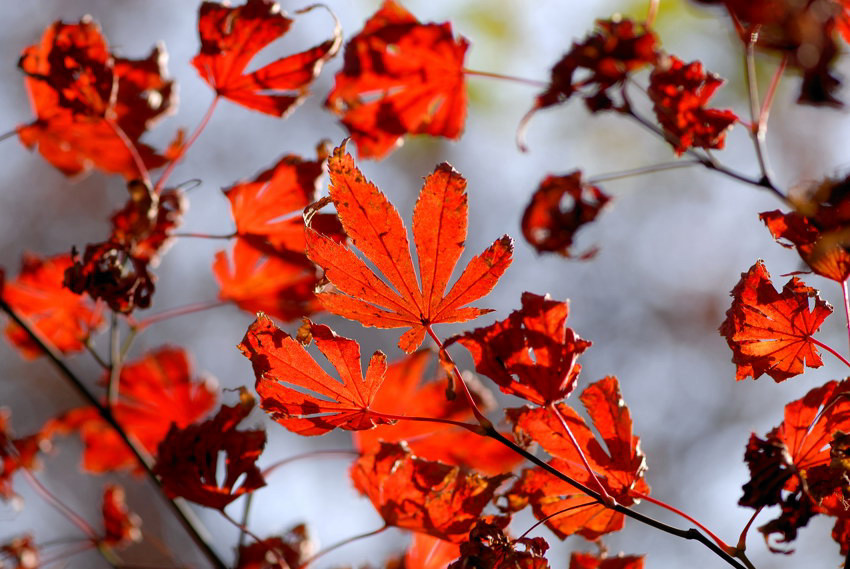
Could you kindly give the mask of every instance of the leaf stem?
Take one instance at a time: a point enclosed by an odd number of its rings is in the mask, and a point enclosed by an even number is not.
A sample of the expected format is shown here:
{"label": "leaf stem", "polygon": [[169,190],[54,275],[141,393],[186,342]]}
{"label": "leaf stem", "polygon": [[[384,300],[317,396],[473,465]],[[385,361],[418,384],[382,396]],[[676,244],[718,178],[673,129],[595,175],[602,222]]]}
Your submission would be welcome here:
{"label": "leaf stem", "polygon": [[569,428],[564,417],[553,402],[547,406],[550,412],[557,418],[571,443],[579,455],[583,464],[591,479],[596,485],[601,497],[601,501],[607,506],[610,507],[616,504],[616,500],[610,495],[599,480],[589,464],[582,449]]}
{"label": "leaf stem", "polygon": [[646,19],[645,24],[647,28],[651,28],[653,25],[657,16],[660,2],[660,0],[650,0]]}
{"label": "leaf stem", "polygon": [[705,526],[691,516],[675,507],[641,492],[634,490],[630,490],[629,495],[645,500],[648,502],[665,509],[689,521],[694,524],[699,528],[707,535],[715,541],[715,543],[725,551],[733,554],[735,549],[731,547]]}
{"label": "leaf stem", "polygon": [[198,233],[186,232],[184,233],[172,233],[170,237],[181,238],[198,238],[220,240],[228,240],[236,237],[239,234],[236,232],[224,235],[217,235]]}
{"label": "leaf stem", "polygon": [[304,569],[321,557],[339,548],[358,540],[363,539],[377,535],[389,529],[390,525],[385,525],[376,530],[364,533],[347,538],[328,547],[318,552],[303,562],[301,564],[297,569]]}
{"label": "leaf stem", "polygon": [[156,184],[154,191],[157,195],[161,193],[169,177],[170,177],[177,165],[183,158],[190,148],[196,141],[209,122],[218,103],[220,96],[216,94],[204,115],[195,130],[186,142],[178,152],[177,156],[170,162]]}
{"label": "leaf stem", "polygon": [[13,137],[13,136],[17,135],[19,129],[15,128],[7,132],[0,135],[0,142]]}
{"label": "leaf stem", "polygon": [[124,145],[130,154],[142,180],[146,186],[150,187],[150,173],[133,142],[122,128],[113,119],[104,119],[105,121]]}
{"label": "leaf stem", "polygon": [[103,420],[113,429],[159,491],[164,500],[190,537],[212,566],[218,569],[227,569],[227,566],[202,535],[202,531],[194,518],[194,514],[188,508],[166,496],[159,480],[153,472],[148,460],[141,449],[136,446],[112,413],[85,385],[81,380],[66,364],[61,354],[38,330],[34,328],[10,305],[0,296],[0,311],[5,312],[17,325],[21,327],[83,400],[96,409]]}
{"label": "leaf stem", "polygon": [[117,313],[113,311],[111,317],[109,343],[110,354],[109,363],[109,375],[107,387],[107,395],[106,399],[108,407],[113,410],[117,402],[120,388],[120,378],[122,363],[120,340],[120,333]]}
{"label": "leaf stem", "polygon": [[465,75],[501,80],[513,82],[541,89],[548,87],[548,82],[517,77],[509,75],[491,72],[472,70],[464,68],[462,71]]}
{"label": "leaf stem", "polygon": [[574,505],[555,512],[541,519],[528,528],[523,534],[518,537],[516,541],[518,541],[524,538],[532,531],[549,520],[562,514],[570,511],[598,503],[594,500],[586,503]]}
{"label": "leaf stem", "polygon": [[763,508],[763,505],[755,511],[743,529],[740,535],[736,548],[739,551],[746,551],[746,541],[748,532],[757,517],[761,512]]}
{"label": "leaf stem", "polygon": [[204,311],[226,305],[226,302],[219,300],[194,303],[187,305],[166,310],[157,314],[152,315],[134,324],[133,329],[139,332],[145,329],[151,325],[162,321],[192,313]]}
{"label": "leaf stem", "polygon": [[77,514],[68,506],[52,493],[25,467],[19,470],[30,485],[42,498],[46,502],[64,516],[84,534],[93,543],[98,542],[98,536],[94,529],[90,526],[86,520]]}
{"label": "leaf stem", "polygon": [[444,347],[442,341],[438,338],[430,325],[426,325],[426,330],[430,336],[437,345],[442,355],[443,353],[453,368],[453,373],[460,387],[464,397],[470,406],[474,416],[482,428],[487,429],[492,429],[492,424],[480,410],[474,400],[465,382],[459,369],[451,356]]}
{"label": "leaf stem", "polygon": [[762,112],[763,107],[760,106],[758,91],[758,81],[755,62],[755,45],[759,35],[755,32],[750,35],[745,47],[745,65],[751,122],[749,131],[753,142],[757,159],[763,182],[772,186],[770,171],[767,161],[767,153],[765,145],[766,121],[767,114]]}
{"label": "leaf stem", "polygon": [[[246,528],[248,524],[251,509],[253,502],[254,493],[250,492],[247,496],[244,502],[241,521],[240,522],[240,530],[237,542],[237,553],[241,550],[244,545],[245,539],[247,532],[244,528]],[[239,566],[241,559],[237,559],[237,566]]]}
{"label": "leaf stem", "polygon": [[701,165],[702,161],[695,159],[691,160],[681,160],[625,170],[603,174],[589,178],[586,183],[593,185],[598,183],[621,179],[636,176],[689,167],[696,165]]}
{"label": "leaf stem", "polygon": [[850,368],[850,362],[843,356],[838,352],[829,346],[818,340],[813,337],[809,336],[808,339],[814,344],[829,352],[837,358],[843,363]]}

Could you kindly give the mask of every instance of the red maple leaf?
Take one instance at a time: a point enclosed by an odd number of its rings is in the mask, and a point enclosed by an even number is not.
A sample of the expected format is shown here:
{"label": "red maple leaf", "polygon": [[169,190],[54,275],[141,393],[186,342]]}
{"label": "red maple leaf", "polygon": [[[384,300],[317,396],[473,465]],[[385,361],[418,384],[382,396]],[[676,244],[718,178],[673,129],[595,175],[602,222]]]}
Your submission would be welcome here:
{"label": "red maple leaf", "polygon": [[40,154],[67,176],[83,173],[94,167],[110,173],[120,173],[129,179],[140,178],[140,173],[134,152],[148,169],[162,166],[166,160],[139,139],[156,121],[170,112],[174,104],[173,82],[164,78],[164,65],[167,57],[162,47],[156,46],[146,59],[136,60],[115,57],[110,51],[98,25],[89,18],[84,18],[77,24],[54,23],[45,30],[40,44],[24,48],[18,65],[27,76],[26,85],[36,119],[33,123],[19,126],[17,130],[21,142],[30,149],[38,145]]}
{"label": "red maple leaf", "polygon": [[126,503],[126,495],[124,490],[121,486],[109,484],[104,489],[102,512],[105,530],[103,538],[99,541],[99,545],[107,545],[111,547],[123,547],[141,540],[142,534],[140,528],[142,519],[137,515],[129,510]]}
{"label": "red maple leaf", "polygon": [[[207,414],[215,404],[216,392],[209,381],[192,380],[188,355],[182,348],[162,347],[137,360],[124,364],[119,377],[118,402],[112,406],[113,415],[133,440],[149,453],[153,454],[173,423],[180,427],[188,425]],[[83,455],[83,469],[96,473],[124,469],[141,470],[134,457],[117,434],[101,417],[94,407],[82,407],[70,411],[46,424],[42,432],[49,436],[78,431],[85,447]]]}
{"label": "red maple leaf", "polygon": [[[813,368],[823,365],[811,336],[818,330],[823,322],[832,312],[832,307],[818,296],[817,291],[794,277],[778,293],[774,288],[763,262],[759,260],[742,277],[731,293],[734,300],[719,329],[733,351],[733,361],[737,366],[736,379],[741,380],[750,377],[757,379],[765,372],[778,383],[803,372],[804,365]],[[810,308],[810,299],[814,299],[814,307]]]}
{"label": "red maple leaf", "polygon": [[286,321],[297,319],[321,309],[313,292],[318,282],[317,272],[302,254],[283,254],[259,249],[250,242],[240,238],[235,241],[230,257],[225,250],[216,254],[212,269],[220,288],[219,296],[221,300],[234,302],[242,309],[252,313],[265,312]]}
{"label": "red maple leaf", "polygon": [[489,293],[510,264],[513,247],[511,238],[504,236],[471,261],[449,291],[445,292],[449,279],[463,251],[467,230],[467,207],[466,182],[449,164],[442,163],[427,177],[414,209],[413,230],[419,264],[420,284],[414,271],[407,233],[399,214],[381,191],[364,177],[343,145],[335,150],[329,162],[331,184],[329,191],[342,225],[353,244],[393,286],[388,286],[374,271],[348,248],[308,227],[306,232],[308,257],[325,270],[325,277],[340,291],[317,293],[322,305],[329,311],[369,326],[384,328],[411,327],[401,338],[398,346],[408,354],[419,347],[432,323],[467,321],[491,311],[465,306]]}
{"label": "red maple leaf", "polygon": [[0,499],[7,501],[11,500],[17,496],[12,485],[13,474],[22,469],[31,470],[37,468],[37,459],[39,451],[44,451],[50,448],[49,438],[41,433],[18,438],[14,438],[9,424],[11,412],[4,408],[0,408]]}
{"label": "red maple leaf", "polygon": [[301,435],[321,435],[337,427],[349,430],[367,429],[389,421],[374,413],[371,407],[377,391],[383,382],[386,369],[386,356],[378,351],[372,354],[365,377],[362,376],[359,345],[353,340],[338,336],[326,326],[309,323],[310,335],[318,348],[340,374],[341,382],[328,375],[309,354],[301,343],[280,330],[267,316],[260,314],[247,331],[239,347],[243,354],[251,360],[256,378],[256,390],[261,399],[260,406],[284,427]]}
{"label": "red maple leaf", "polygon": [[383,443],[377,452],[362,456],[351,466],[350,475],[356,489],[368,497],[387,525],[424,533],[455,543],[463,541],[480,517],[483,509],[489,503],[498,487],[509,475],[487,477],[472,473],[465,473],[456,467],[415,457],[404,444]]}
{"label": "red maple leaf", "polygon": [[[355,445],[362,455],[378,451],[381,442],[394,442],[405,441],[413,453],[421,458],[474,469],[489,474],[497,474],[510,471],[522,458],[506,446],[493,439],[486,438],[462,428],[419,421],[400,421],[392,425],[378,425],[374,429],[358,431],[353,434]],[[468,402],[461,398],[447,399],[446,391],[449,386],[447,378],[423,383],[423,376],[430,354],[426,351],[418,351],[388,366],[381,389],[376,394],[371,407],[387,414],[446,419],[463,422],[472,419],[473,415]],[[479,404],[493,396],[482,387],[469,384]]]}
{"label": "red maple leaf", "polygon": [[468,42],[463,37],[455,39],[450,23],[421,23],[395,0],[385,0],[380,8],[366,23],[363,29],[346,44],[343,69],[336,75],[335,84],[325,104],[338,115],[356,143],[359,157],[380,159],[402,143],[406,134],[426,134],[456,139],[462,134],[466,114],[467,98],[463,64]]}
{"label": "red maple leaf", "polygon": [[[254,406],[254,399],[243,387],[240,392],[240,400],[235,406],[222,406],[214,417],[201,423],[180,427],[173,425],[158,447],[157,458],[153,471],[161,480],[163,489],[170,498],[181,497],[205,506],[222,510],[234,500],[265,485],[265,481],[256,463],[266,443],[266,433],[262,430],[237,430],[237,425],[248,416]],[[219,455],[223,456],[224,472],[219,472]]]}
{"label": "red maple leaf", "polygon": [[248,108],[272,115],[283,116],[301,102],[307,93],[307,88],[320,71],[324,63],[336,54],[341,43],[341,32],[337,25],[332,38],[308,50],[278,59],[249,73],[244,71],[257,53],[287,32],[293,21],[283,13],[278,3],[272,0],[248,0],[243,6],[231,7],[214,2],[203,2],[199,11],[199,33],[201,44],[200,52],[191,62],[202,78],[221,96]]}
{"label": "red maple leaf", "polygon": [[[43,258],[26,252],[22,259],[22,268],[17,279],[6,282],[1,291],[3,300],[29,321],[52,345],[65,354],[85,350],[85,340],[104,323],[101,310],[93,303],[88,295],[75,294],[63,286],[65,272],[72,264],[70,256],[66,254]],[[23,329],[11,322],[6,327],[7,338],[28,358],[35,358],[43,353]]]}
{"label": "red maple leaf", "polygon": [[[596,255],[597,249],[593,248],[576,256],[570,252],[575,235],[581,227],[595,220],[611,198],[597,187],[581,182],[581,171],[575,171],[563,176],[548,176],[543,180],[534,194],[523,215],[521,224],[523,236],[539,253],[554,252],[568,258],[576,257],[584,261]],[[565,197],[569,198],[570,208],[565,210],[562,206]]]}
{"label": "red maple leaf", "polygon": [[644,569],[644,556],[625,556],[621,554],[615,557],[609,557],[602,555],[580,552],[571,553],[569,569]]}
{"label": "red maple leaf", "polygon": [[744,456],[750,471],[750,480],[743,487],[744,493],[738,504],[754,508],[779,504],[781,508],[780,516],[760,528],[766,539],[775,534],[781,534],[780,542],[789,542],[796,538],[797,529],[805,525],[811,517],[820,513],[837,516],[835,538],[845,548],[841,528],[847,517],[844,494],[847,484],[847,467],[840,464],[847,449],[847,441],[842,442],[841,433],[850,431],[850,379],[840,382],[832,381],[811,390],[802,398],[786,405],[784,421],[762,440],[753,433]]}
{"label": "red maple leaf", "polygon": [[652,101],[655,114],[676,154],[680,155],[690,148],[723,149],[727,130],[739,119],[733,111],[709,109],[705,106],[724,81],[719,76],[705,72],[701,63],[697,61],[686,64],[675,56],[670,56],[657,64],[650,76],[650,82],[647,92]]}
{"label": "red maple leaf", "polygon": [[[303,255],[305,247],[303,209],[315,201],[319,179],[323,174],[325,157],[320,155],[318,160],[306,160],[291,154],[283,157],[272,167],[258,174],[253,180],[236,183],[223,191],[230,202],[237,235],[256,244],[267,244],[277,251],[286,250]],[[334,215],[318,214],[313,217],[313,225],[322,227],[325,233],[342,233]]]}
{"label": "red maple leaf", "polygon": [[784,213],[777,210],[761,213],[760,218],[766,225],[774,238],[781,246],[788,248],[796,247],[800,256],[817,274],[842,283],[850,277],[850,254],[848,248],[850,238],[850,175],[841,179],[833,179],[827,178],[816,184],[807,197],[795,200],[796,211]]}
{"label": "red maple leaf", "polygon": [[527,292],[522,295],[522,309],[513,312],[507,319],[449,339],[445,345],[458,342],[470,351],[478,372],[488,376],[497,383],[503,392],[521,397],[536,404],[544,406],[564,399],[574,390],[581,366],[576,363],[578,356],[592,344],[582,339],[571,329],[566,327],[568,304]]}
{"label": "red maple leaf", "polygon": [[[555,410],[561,414],[585,455],[590,466],[599,481],[618,503],[627,507],[638,501],[633,493],[648,494],[649,488],[643,477],[646,470],[645,457],[639,448],[639,438],[633,435],[630,413],[622,398],[616,377],[607,377],[588,386],[580,396],[594,427],[605,443],[606,451],[585,422],[574,410],[563,404],[546,407],[511,409],[508,414],[520,439],[537,441],[553,458],[549,464],[570,477],[588,486],[594,484],[577,451],[567,436]],[[624,527],[624,515],[591,498],[570,484],[538,468],[526,469],[507,495],[512,510],[518,510],[530,503],[535,516],[540,520],[552,516],[544,523],[562,539],[575,533],[591,540]]]}

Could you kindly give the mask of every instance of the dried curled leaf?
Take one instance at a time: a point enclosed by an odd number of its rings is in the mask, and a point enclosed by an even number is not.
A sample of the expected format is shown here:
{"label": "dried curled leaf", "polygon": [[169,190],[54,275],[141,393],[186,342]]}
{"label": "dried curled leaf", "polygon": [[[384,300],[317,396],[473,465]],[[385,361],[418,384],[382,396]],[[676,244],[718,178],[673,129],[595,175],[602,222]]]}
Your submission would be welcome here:
{"label": "dried curled leaf", "polygon": [[647,92],[653,103],[654,112],[677,156],[694,147],[708,149],[722,149],[725,143],[725,137],[728,130],[739,118],[733,111],[706,108],[707,103],[724,81],[717,75],[705,72],[701,63],[697,61],[686,64],[675,56],[669,56],[656,66],[650,76],[650,82]]}
{"label": "dried curled leaf", "polygon": [[498,517],[491,520],[482,518],[470,532],[469,539],[460,545],[460,557],[448,566],[448,569],[466,569],[472,567],[487,569],[548,569],[549,565],[544,555],[549,546],[542,537],[511,539],[504,531],[511,519],[504,517]]}
{"label": "dried curled leaf", "polygon": [[[364,177],[343,145],[335,149],[329,161],[331,184],[329,191],[344,229],[353,244],[378,269],[378,274],[349,249],[307,226],[307,256],[325,270],[325,276],[340,292],[323,292],[316,295],[327,310],[365,325],[381,328],[411,328],[400,338],[399,347],[409,354],[420,346],[431,324],[467,321],[491,311],[465,306],[489,293],[510,264],[513,247],[511,239],[505,235],[471,261],[447,293],[447,284],[463,251],[468,219],[466,180],[448,164],[442,163],[427,177],[414,209],[413,228],[421,280],[421,287],[415,273],[406,229],[397,211],[378,188]],[[379,274],[390,282],[388,286]]]}
{"label": "dried curled leaf", "polygon": [[[736,379],[741,380],[750,377],[757,379],[765,372],[778,383],[803,372],[804,365],[813,368],[823,365],[811,337],[832,312],[832,307],[820,298],[816,290],[794,277],[778,293],[774,288],[763,262],[759,260],[742,277],[731,293],[733,302],[719,330],[733,351],[733,362],[737,365]],[[810,308],[810,299],[814,299],[814,306]]]}
{"label": "dried curled leaf", "polygon": [[350,475],[356,489],[368,497],[387,525],[424,533],[455,543],[463,541],[480,517],[483,509],[489,503],[498,487],[509,475],[487,477],[472,473],[465,473],[459,468],[415,457],[404,444],[383,443],[377,452],[362,456],[351,466]]}
{"label": "dried curled leaf", "polygon": [[570,252],[576,234],[582,226],[594,221],[611,198],[597,187],[582,182],[580,170],[563,176],[548,176],[540,183],[523,215],[521,225],[524,238],[540,253],[553,252],[568,258],[589,259],[597,254],[597,249],[593,248],[577,255]]}
{"label": "dried curled leaf", "polygon": [[387,369],[386,356],[378,351],[373,354],[364,378],[361,371],[360,348],[356,341],[338,336],[327,326],[310,323],[310,333],[318,348],[340,374],[341,382],[328,375],[299,342],[278,328],[267,316],[260,314],[247,331],[239,347],[243,354],[251,360],[256,378],[256,390],[261,399],[260,406],[285,428],[302,435],[322,435],[336,428],[351,430],[368,429],[391,421],[373,412],[371,406]]}
{"label": "dried curled leaf", "polygon": [[463,37],[455,38],[450,24],[422,24],[395,0],[385,0],[380,8],[366,23],[363,29],[346,44],[343,69],[336,75],[335,84],[326,101],[327,106],[338,115],[356,143],[359,157],[380,159],[402,143],[406,134],[426,134],[456,139],[461,136],[466,116],[467,97],[463,66],[468,43]]}

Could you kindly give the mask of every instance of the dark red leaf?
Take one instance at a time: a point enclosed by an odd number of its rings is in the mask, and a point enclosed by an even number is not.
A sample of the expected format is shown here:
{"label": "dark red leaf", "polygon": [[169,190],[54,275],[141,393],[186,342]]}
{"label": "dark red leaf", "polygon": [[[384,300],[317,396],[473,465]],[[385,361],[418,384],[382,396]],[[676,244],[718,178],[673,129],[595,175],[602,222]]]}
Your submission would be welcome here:
{"label": "dark red leaf", "polygon": [[[240,392],[240,402],[233,406],[222,406],[214,417],[203,422],[180,428],[174,424],[159,446],[154,472],[161,480],[164,491],[170,498],[181,497],[205,506],[222,510],[234,500],[261,487],[266,484],[256,462],[266,443],[266,433],[262,430],[237,430],[237,426],[253,409],[254,401],[244,388]],[[224,472],[218,472],[220,454],[224,459]]]}
{"label": "dark red leaf", "polygon": [[621,554],[615,557],[608,557],[603,554],[599,555],[595,554],[578,552],[571,553],[569,569],[644,569],[644,556],[624,556]]}
{"label": "dark red leaf", "polygon": [[150,306],[155,288],[153,275],[148,272],[148,265],[144,260],[134,257],[130,251],[132,244],[125,245],[112,240],[101,243],[87,245],[81,261],[76,250],[72,249],[72,265],[65,270],[64,285],[75,294],[85,293],[93,298],[104,300],[113,311],[129,314],[137,308],[144,309]]}
{"label": "dark red leaf", "polygon": [[140,517],[129,510],[126,504],[126,498],[124,490],[121,486],[113,485],[107,485],[104,490],[102,510],[104,522],[105,533],[100,543],[112,547],[123,547],[141,540],[142,534],[140,529],[141,521]]}
{"label": "dark red leaf", "polygon": [[468,540],[460,545],[460,557],[447,567],[450,569],[467,569],[471,567],[478,569],[548,569],[549,565],[544,555],[549,546],[542,537],[512,539],[506,535],[505,530],[510,518],[497,518],[493,520],[481,519],[470,532]]}

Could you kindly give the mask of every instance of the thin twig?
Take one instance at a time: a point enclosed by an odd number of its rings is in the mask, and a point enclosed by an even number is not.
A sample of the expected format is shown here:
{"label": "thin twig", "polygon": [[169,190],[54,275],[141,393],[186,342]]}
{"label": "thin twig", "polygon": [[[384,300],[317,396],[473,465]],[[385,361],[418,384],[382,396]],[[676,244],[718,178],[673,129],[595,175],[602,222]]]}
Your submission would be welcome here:
{"label": "thin twig", "polygon": [[120,378],[122,363],[120,343],[120,332],[117,313],[113,311],[110,324],[109,346],[110,350],[109,369],[109,376],[107,386],[107,394],[106,401],[110,409],[113,410],[118,401]]}
{"label": "thin twig", "polygon": [[702,161],[694,159],[692,160],[681,160],[625,170],[603,174],[589,178],[586,183],[592,185],[604,182],[642,175],[665,171],[689,167],[702,164]]}
{"label": "thin twig", "polygon": [[154,189],[154,193],[159,194],[161,193],[169,177],[170,177],[177,165],[183,158],[187,152],[196,141],[209,122],[220,98],[217,93],[195,130],[184,145],[179,149],[178,154],[168,165],[163,173],[158,180]]}
{"label": "thin twig", "polygon": [[465,75],[482,77],[513,82],[543,89],[547,87],[548,83],[543,81],[535,80],[496,73],[466,69],[461,70]]}
{"label": "thin twig", "polygon": [[763,182],[772,186],[771,176],[767,160],[767,153],[765,144],[766,122],[761,119],[766,116],[762,112],[762,108],[759,100],[757,75],[755,61],[755,45],[759,35],[754,31],[746,43],[745,48],[745,65],[751,122],[749,131],[754,145],[755,151]]}
{"label": "thin twig", "polygon": [[384,525],[379,529],[361,534],[345,539],[330,546],[318,552],[314,555],[301,563],[301,564],[297,569],[302,569],[313,563],[319,558],[339,548],[358,540],[374,536],[379,534],[389,529],[390,525]]}
{"label": "thin twig", "polygon": [[17,311],[0,296],[0,310],[6,313],[17,325],[21,327],[84,401],[96,409],[103,420],[115,431],[149,478],[155,485],[173,513],[185,530],[213,567],[217,569],[227,569],[227,566],[202,535],[200,526],[193,520],[194,514],[182,504],[167,497],[162,489],[161,483],[153,471],[148,459],[142,454],[142,450],[137,447],[111,412],[83,383],[80,379],[66,364],[61,353],[35,328],[17,313]]}

